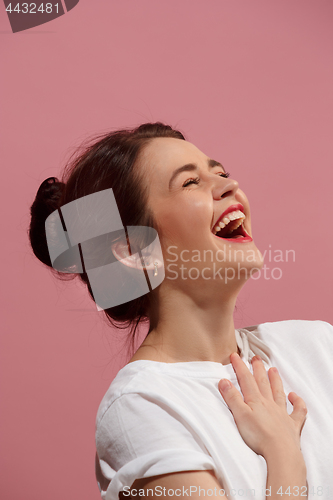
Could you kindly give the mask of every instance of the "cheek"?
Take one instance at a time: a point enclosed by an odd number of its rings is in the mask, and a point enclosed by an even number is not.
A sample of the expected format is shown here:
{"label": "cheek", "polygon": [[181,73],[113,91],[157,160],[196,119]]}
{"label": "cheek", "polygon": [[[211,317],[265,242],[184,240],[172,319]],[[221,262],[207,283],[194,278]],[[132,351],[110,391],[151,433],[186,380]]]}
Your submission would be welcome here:
{"label": "cheek", "polygon": [[200,200],[185,200],[183,204],[170,203],[166,209],[159,210],[156,216],[156,222],[158,226],[158,232],[161,240],[166,243],[171,242],[179,246],[184,246],[198,242],[198,237],[211,229],[210,228],[212,215],[212,211],[209,212],[207,204]]}

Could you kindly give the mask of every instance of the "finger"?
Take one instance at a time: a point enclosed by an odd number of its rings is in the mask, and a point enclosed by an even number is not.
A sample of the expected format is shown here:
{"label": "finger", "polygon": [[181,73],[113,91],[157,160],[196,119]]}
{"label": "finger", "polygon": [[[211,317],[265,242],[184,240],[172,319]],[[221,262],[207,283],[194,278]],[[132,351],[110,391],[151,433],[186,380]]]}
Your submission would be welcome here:
{"label": "finger", "polygon": [[256,381],[254,377],[246,365],[237,353],[233,352],[230,356],[230,359],[238,381],[240,387],[246,403],[257,400],[260,393]]}
{"label": "finger", "polygon": [[307,413],[307,408],[305,403],[303,399],[294,392],[292,392],[288,394],[288,398],[291,403],[293,406],[293,410],[290,416],[298,425],[299,427],[299,431],[301,434],[306,419]]}
{"label": "finger", "polygon": [[224,400],[228,406],[232,413],[235,419],[240,418],[242,414],[246,411],[250,410],[251,411],[244,401],[242,396],[239,392],[228,379],[223,379],[219,381],[218,386],[220,392]]}
{"label": "finger", "polygon": [[271,367],[268,371],[268,375],[270,383],[274,401],[281,407],[285,409],[287,405],[286,396],[284,390],[282,381],[278,371],[276,367]]}
{"label": "finger", "polygon": [[259,355],[252,357],[253,375],[255,379],[259,389],[261,393],[265,398],[273,400],[273,395],[271,385],[264,365]]}

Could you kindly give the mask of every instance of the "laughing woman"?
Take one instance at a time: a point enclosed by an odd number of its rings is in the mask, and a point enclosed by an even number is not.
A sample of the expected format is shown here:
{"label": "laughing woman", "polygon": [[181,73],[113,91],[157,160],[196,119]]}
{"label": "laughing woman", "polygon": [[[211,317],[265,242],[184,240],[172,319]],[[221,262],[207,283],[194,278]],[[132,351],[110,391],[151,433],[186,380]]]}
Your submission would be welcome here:
{"label": "laughing woman", "polygon": [[[203,496],[264,499],[301,498],[333,498],[332,457],[333,372],[331,366],[333,347],[333,327],[322,321],[283,321],[235,330],[233,316],[237,295],[251,274],[261,268],[263,261],[252,237],[249,203],[237,181],[230,177],[221,164],[202,152],[178,131],[160,123],[142,125],[134,130],[120,130],[99,138],[74,160],[65,172],[62,181],[52,177],[42,183],[31,208],[30,240],[36,256],[47,265],[55,267],[45,233],[45,220],[61,207],[84,197],[111,189],[124,227],[150,227],[157,231],[161,254],[141,263],[148,282],[148,274],[161,277],[160,284],[130,300],[107,308],[100,304],[111,323],[135,333],[141,321],[149,321],[149,332],[131,360],[119,371],[101,402],[96,418],[96,474],[102,498],[106,500],[137,496],[189,497],[198,498]],[[125,242],[118,238],[110,243],[113,257],[132,278],[135,288],[137,267],[129,249],[128,232]],[[94,300],[98,303],[91,277],[83,265],[79,273]],[[110,288],[121,287],[122,274],[114,282],[110,279]]]}

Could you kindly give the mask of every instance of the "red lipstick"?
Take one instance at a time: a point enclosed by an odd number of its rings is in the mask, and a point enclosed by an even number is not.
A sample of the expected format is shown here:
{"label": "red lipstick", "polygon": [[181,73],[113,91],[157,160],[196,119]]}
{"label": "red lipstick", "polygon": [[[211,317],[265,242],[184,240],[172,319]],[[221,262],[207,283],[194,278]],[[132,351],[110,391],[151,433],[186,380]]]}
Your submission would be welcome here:
{"label": "red lipstick", "polygon": [[[246,232],[242,224],[237,230],[238,234],[232,238],[226,238],[218,236],[214,234],[217,238],[227,241],[235,243],[244,243],[253,241],[252,237],[246,233]],[[244,214],[244,208],[242,204],[238,203],[239,204],[234,204],[228,207],[217,220],[214,224],[213,228],[229,213],[238,210],[242,211]]]}
{"label": "red lipstick", "polygon": [[233,211],[238,210],[242,211],[244,214],[244,208],[242,204],[238,203],[239,204],[235,204],[228,207],[217,220],[214,224],[213,227],[214,228],[227,214]]}

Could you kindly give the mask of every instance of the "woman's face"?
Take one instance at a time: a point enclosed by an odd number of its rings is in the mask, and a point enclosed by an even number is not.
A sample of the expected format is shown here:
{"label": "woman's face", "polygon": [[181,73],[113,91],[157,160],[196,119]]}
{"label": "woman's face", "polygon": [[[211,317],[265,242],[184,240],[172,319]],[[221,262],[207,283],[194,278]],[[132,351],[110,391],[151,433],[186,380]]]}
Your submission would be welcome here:
{"label": "woman's face", "polygon": [[[148,182],[148,206],[154,216],[163,251],[166,277],[177,280],[176,275],[185,279],[222,279],[226,282],[232,279],[242,279],[250,277],[251,270],[260,269],[263,263],[261,254],[257,249],[252,238],[249,203],[244,193],[239,188],[237,181],[229,177],[220,163],[211,159],[190,142],[172,138],[155,138],[147,145],[142,154],[140,164],[144,170],[145,182]],[[217,269],[223,269],[218,274]]]}

